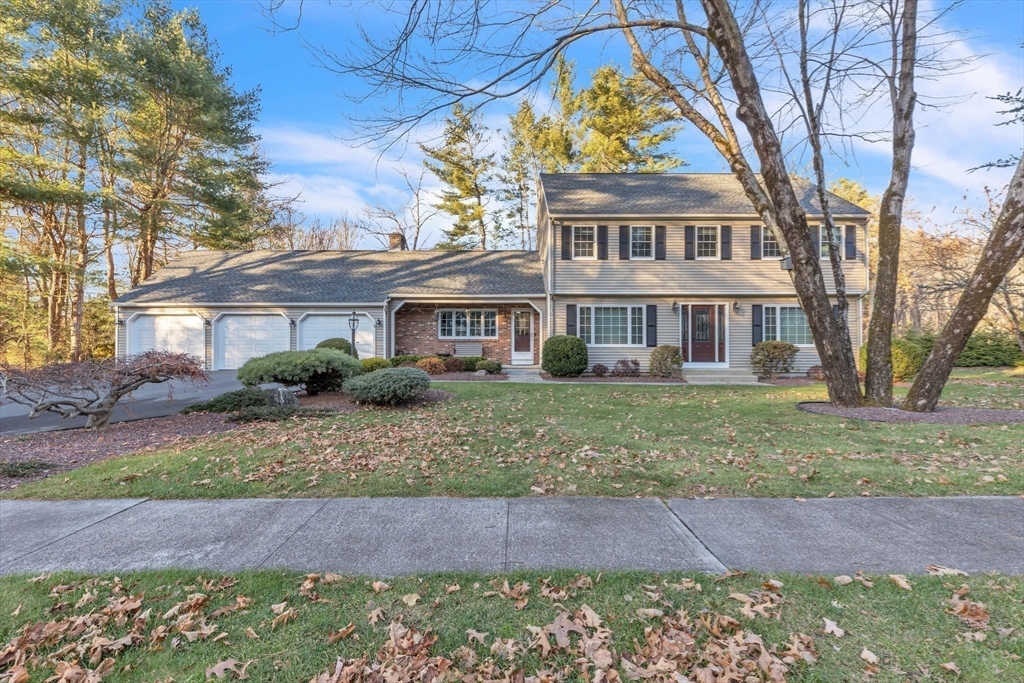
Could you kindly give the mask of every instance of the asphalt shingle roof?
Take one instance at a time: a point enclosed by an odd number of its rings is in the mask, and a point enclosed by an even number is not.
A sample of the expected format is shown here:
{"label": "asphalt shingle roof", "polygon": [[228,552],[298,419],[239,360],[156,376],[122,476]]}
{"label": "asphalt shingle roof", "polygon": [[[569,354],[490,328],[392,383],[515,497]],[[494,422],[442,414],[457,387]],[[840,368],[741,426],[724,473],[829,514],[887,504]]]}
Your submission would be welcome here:
{"label": "asphalt shingle roof", "polygon": [[263,251],[195,251],[184,254],[162,268],[153,276],[116,300],[117,304],[152,304],[172,302],[182,304],[381,303],[389,296],[435,295],[439,296],[542,295],[544,291],[541,261],[537,252],[521,251]]}
{"label": "asphalt shingle roof", "polygon": [[[541,174],[541,180],[550,215],[663,216],[755,215],[755,211],[746,197],[738,180],[730,173],[605,174],[595,173],[569,173],[565,174]],[[820,206],[817,200],[815,186],[795,177],[793,183],[802,207],[810,214],[820,214]],[[830,208],[835,215],[868,215],[867,211],[830,193]]]}

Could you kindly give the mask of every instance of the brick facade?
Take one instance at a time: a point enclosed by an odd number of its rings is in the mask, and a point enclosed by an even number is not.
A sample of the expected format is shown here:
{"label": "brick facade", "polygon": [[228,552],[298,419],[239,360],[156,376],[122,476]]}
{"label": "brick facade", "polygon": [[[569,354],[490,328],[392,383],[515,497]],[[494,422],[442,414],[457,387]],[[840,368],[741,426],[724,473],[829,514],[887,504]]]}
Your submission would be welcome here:
{"label": "brick facade", "polygon": [[[449,308],[454,309],[464,308],[466,304],[406,304],[395,313],[395,355],[410,355],[453,354],[457,340],[438,338],[438,322],[434,315],[436,310]],[[539,347],[541,343],[540,315],[526,303],[519,305],[502,304],[492,305],[472,305],[473,309],[496,310],[498,338],[494,339],[466,339],[467,343],[481,343],[485,358],[499,361],[503,365],[511,365],[511,311],[521,309],[533,310],[534,336],[533,351],[535,364],[539,364]]]}

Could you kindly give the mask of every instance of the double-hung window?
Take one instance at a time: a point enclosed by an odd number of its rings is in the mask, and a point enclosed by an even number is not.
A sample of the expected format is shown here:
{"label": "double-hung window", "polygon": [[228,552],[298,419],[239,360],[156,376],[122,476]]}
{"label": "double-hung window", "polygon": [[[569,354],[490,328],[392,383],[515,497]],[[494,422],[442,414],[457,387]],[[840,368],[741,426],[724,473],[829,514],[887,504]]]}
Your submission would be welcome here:
{"label": "double-hung window", "polygon": [[773,233],[766,226],[762,226],[762,259],[782,258],[782,251],[780,246]]}
{"label": "double-hung window", "polygon": [[579,306],[577,310],[578,320],[578,335],[587,345],[602,346],[643,346],[645,342],[645,306]]}
{"label": "double-hung window", "polygon": [[697,226],[696,231],[696,259],[715,259],[719,258],[719,231],[717,226]]}
{"label": "double-hung window", "polygon": [[813,339],[803,310],[796,306],[787,306],[765,305],[763,311],[763,319],[764,340],[769,341],[783,341],[799,346],[806,346],[813,345]]}
{"label": "double-hung window", "polygon": [[[822,225],[818,227],[819,231],[819,237],[820,259],[829,259],[829,237],[827,227],[828,226]],[[842,259],[843,252],[842,247],[842,238],[840,230],[837,226],[835,230],[837,241],[840,246],[838,253],[839,258]]]}
{"label": "double-hung window", "polygon": [[596,247],[595,226],[573,226],[572,259],[596,259]]}
{"label": "double-hung window", "polygon": [[654,255],[653,244],[653,228],[649,226],[632,226],[630,229],[631,240],[630,253],[630,258],[636,260],[649,259],[653,259]]}
{"label": "double-hung window", "polygon": [[444,339],[490,339],[497,338],[497,312],[492,310],[441,310],[438,316],[438,337]]}

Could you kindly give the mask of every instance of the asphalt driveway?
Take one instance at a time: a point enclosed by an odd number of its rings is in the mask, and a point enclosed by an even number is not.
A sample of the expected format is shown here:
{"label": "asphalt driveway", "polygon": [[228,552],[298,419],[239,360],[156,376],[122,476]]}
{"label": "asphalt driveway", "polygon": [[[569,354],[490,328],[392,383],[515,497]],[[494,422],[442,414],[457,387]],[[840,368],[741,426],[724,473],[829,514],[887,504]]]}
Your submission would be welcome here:
{"label": "asphalt driveway", "polygon": [[[241,383],[237,380],[235,371],[218,371],[209,373],[211,382],[201,388],[174,381],[163,384],[144,385],[130,396],[123,398],[116,407],[111,422],[119,422],[173,415],[186,406],[209,399],[225,392],[241,388]],[[56,414],[48,413],[29,420],[29,408],[16,404],[6,403],[0,406],[0,435],[16,435],[81,427],[86,424],[87,418],[65,419]]]}

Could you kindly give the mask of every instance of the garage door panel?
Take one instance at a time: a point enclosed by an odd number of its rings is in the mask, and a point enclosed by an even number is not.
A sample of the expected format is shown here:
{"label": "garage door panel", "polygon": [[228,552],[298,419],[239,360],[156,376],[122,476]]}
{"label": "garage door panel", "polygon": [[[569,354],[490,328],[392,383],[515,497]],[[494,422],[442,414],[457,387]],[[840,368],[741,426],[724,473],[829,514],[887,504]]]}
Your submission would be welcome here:
{"label": "garage door panel", "polygon": [[[307,316],[300,321],[299,339],[299,349],[310,349],[315,348],[317,344],[326,339],[335,338],[351,339],[351,331],[348,324],[349,314],[316,314]],[[359,315],[360,325],[356,332],[356,347],[360,358],[368,358],[376,355],[375,336],[374,326],[370,318],[365,315]]]}
{"label": "garage door panel", "polygon": [[220,369],[237,369],[249,359],[275,352],[290,350],[290,334],[288,321],[280,315],[240,315],[231,314],[222,316],[216,323],[215,343],[216,349],[215,368]]}
{"label": "garage door panel", "polygon": [[189,353],[202,359],[205,358],[205,333],[202,320],[193,315],[147,315],[138,316],[130,322],[130,353],[137,354],[153,349],[177,353]]}

